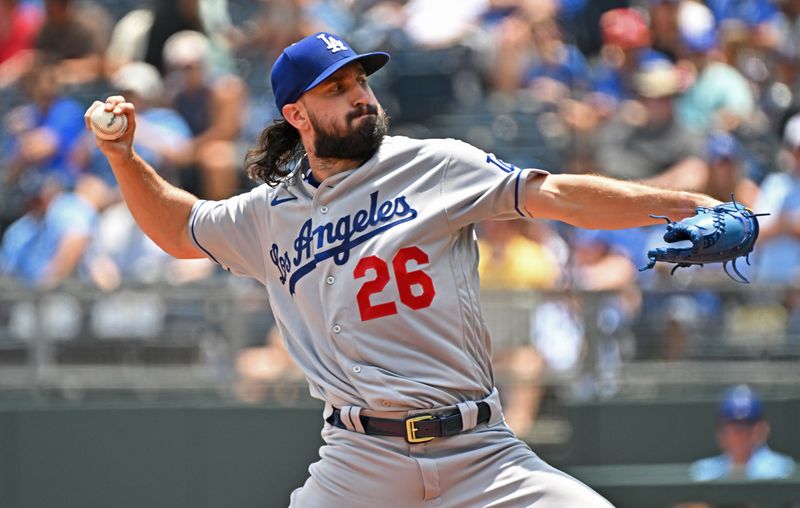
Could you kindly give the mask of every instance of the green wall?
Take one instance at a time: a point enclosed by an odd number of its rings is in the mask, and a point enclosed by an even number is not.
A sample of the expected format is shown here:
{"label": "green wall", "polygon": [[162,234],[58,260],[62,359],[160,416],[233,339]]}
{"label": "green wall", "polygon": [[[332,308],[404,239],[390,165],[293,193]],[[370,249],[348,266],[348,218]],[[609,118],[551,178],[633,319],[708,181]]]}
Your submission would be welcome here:
{"label": "green wall", "polygon": [[316,460],[320,445],[321,413],[319,409],[274,409],[230,406],[184,407],[150,407],[132,404],[106,407],[65,406],[0,409],[0,506],[5,508],[102,507],[129,508],[286,507],[292,490],[304,482],[309,464]]}
{"label": "green wall", "polygon": [[[262,508],[287,506],[290,492],[305,481],[308,465],[317,459],[320,445],[321,407],[271,408],[212,401],[177,400],[139,401],[0,401],[0,508]],[[572,427],[572,436],[565,446],[536,449],[545,460],[570,471],[612,499],[620,508],[643,508],[642,499],[648,499],[647,508],[655,508],[685,497],[723,501],[723,495],[779,501],[800,493],[800,474],[788,483],[728,486],[690,484],[685,470],[690,460],[716,452],[713,435],[715,401],[651,401],[647,403],[609,401],[593,404],[571,405],[565,409]],[[764,404],[774,427],[771,442],[775,448],[800,458],[800,400],[767,400]]]}
{"label": "green wall", "polygon": [[[567,445],[552,456],[552,460],[569,464],[591,465],[610,464],[638,464],[690,462],[701,457],[719,453],[714,436],[716,420],[716,401],[659,400],[640,401],[608,400],[603,402],[569,405],[567,411],[573,434]],[[800,399],[796,398],[764,400],[764,410],[771,427],[769,444],[775,449],[800,459]]]}

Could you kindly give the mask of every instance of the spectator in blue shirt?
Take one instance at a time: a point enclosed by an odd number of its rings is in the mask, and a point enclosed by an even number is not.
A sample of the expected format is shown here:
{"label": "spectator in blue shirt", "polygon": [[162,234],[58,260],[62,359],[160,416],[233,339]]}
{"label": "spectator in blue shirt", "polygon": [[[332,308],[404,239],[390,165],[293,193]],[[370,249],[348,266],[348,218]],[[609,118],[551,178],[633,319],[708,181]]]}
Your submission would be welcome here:
{"label": "spectator in blue shirt", "polygon": [[[539,100],[555,102],[564,98],[583,94],[589,88],[589,67],[583,55],[577,47],[565,42],[560,28],[554,20],[547,20],[534,24],[532,36],[537,55],[537,59],[529,68],[524,79],[526,86],[533,90]],[[558,89],[554,94],[543,91]]]}
{"label": "spectator in blue shirt", "polygon": [[690,465],[690,477],[696,481],[708,481],[726,478],[736,478],[752,480],[763,480],[785,478],[794,473],[795,461],[790,457],[771,450],[766,443],[770,430],[769,424],[765,419],[762,403],[758,395],[747,385],[739,385],[728,389],[724,394],[719,409],[719,422],[717,432],[717,439],[723,453],[717,456],[701,459]]}
{"label": "spectator in blue shirt", "polygon": [[616,112],[623,101],[634,97],[633,79],[641,64],[653,51],[651,47],[651,34],[645,18],[639,11],[629,8],[617,8],[606,12],[599,18],[603,44],[599,59],[595,61],[590,71],[589,92],[579,101],[564,103],[566,124],[577,131],[592,136],[600,123],[609,118]]}
{"label": "spectator in blue shirt", "polygon": [[763,182],[754,209],[771,214],[760,219],[759,248],[752,254],[758,283],[791,283],[800,279],[800,114],[795,114],[784,126],[784,145],[790,156],[787,170],[770,174]]}
{"label": "spectator in blue shirt", "polygon": [[69,162],[69,155],[73,147],[85,129],[82,113],[83,107],[74,100],[61,96],[54,67],[42,63],[31,70],[23,79],[23,88],[30,101],[9,112],[5,122],[11,137],[8,145],[2,149],[2,154],[7,162],[5,169],[7,182],[12,183],[25,178],[24,173],[35,173],[48,177],[54,177],[67,187],[74,185],[76,172]]}
{"label": "spectator in blue shirt", "polygon": [[95,177],[85,176],[77,181],[75,192],[63,192],[58,182],[52,179],[44,179],[28,191],[29,211],[8,227],[0,243],[0,273],[16,279],[28,285],[45,288],[55,287],[72,275],[82,266],[85,253],[89,245],[96,226],[98,209],[104,206],[105,186]]}

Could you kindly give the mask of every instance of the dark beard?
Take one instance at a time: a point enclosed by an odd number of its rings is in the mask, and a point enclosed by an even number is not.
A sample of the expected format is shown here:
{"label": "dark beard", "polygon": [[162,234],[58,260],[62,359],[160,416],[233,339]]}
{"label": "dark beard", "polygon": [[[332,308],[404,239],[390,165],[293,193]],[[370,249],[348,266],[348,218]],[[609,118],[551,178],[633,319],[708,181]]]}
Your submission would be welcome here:
{"label": "dark beard", "polygon": [[315,130],[316,137],[314,145],[315,155],[320,158],[346,159],[364,162],[375,154],[388,130],[389,118],[384,111],[370,105],[348,113],[346,120],[349,127],[353,121],[368,113],[375,115],[360,121],[359,127],[350,130],[344,135],[328,131],[321,127],[313,116],[310,117]]}

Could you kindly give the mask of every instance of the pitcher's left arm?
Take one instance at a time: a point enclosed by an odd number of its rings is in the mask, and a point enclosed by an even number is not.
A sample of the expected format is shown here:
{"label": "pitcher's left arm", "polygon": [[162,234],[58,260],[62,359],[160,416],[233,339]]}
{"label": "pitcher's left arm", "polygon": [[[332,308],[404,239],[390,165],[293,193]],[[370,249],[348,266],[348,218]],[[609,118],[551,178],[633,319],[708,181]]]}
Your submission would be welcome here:
{"label": "pitcher's left arm", "polygon": [[677,220],[694,215],[697,206],[713,207],[721,203],[705,194],[662,189],[630,181],[618,180],[597,175],[541,174],[532,176],[528,179],[525,203],[528,213],[537,218],[558,220],[579,227],[589,229],[621,229],[644,226],[664,222],[659,219],[652,219],[650,215],[662,215]]}

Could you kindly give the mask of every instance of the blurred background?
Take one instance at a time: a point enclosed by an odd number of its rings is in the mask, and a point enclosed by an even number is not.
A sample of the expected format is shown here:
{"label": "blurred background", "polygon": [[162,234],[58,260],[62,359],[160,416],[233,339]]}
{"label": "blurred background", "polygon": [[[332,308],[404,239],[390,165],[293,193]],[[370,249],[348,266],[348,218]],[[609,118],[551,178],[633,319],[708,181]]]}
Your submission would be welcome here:
{"label": "blurred background", "polygon": [[485,316],[494,336],[495,372],[511,427],[543,458],[576,475],[621,507],[800,507],[800,476],[792,458],[800,454],[800,0],[397,0],[0,0],[0,507],[212,507],[287,506],[290,490],[302,484],[320,445],[321,403],[313,400],[274,329],[265,293],[255,282],[230,276],[206,260],[176,261],[159,250],[136,226],[119,194],[109,167],[84,128],[82,115],[92,101],[122,92],[137,108],[136,150],[167,179],[205,199],[221,199],[252,187],[243,172],[244,153],[277,115],[269,83],[270,66],[286,45],[320,29],[340,34],[359,51],[388,50],[393,61],[370,80],[398,135],[459,138],[520,167],[541,167],[555,173],[596,173],[709,194],[765,213],[756,253],[736,266],[753,284],[736,284],[718,267],[643,271],[647,250],[658,243],[664,227],[609,232],[583,230],[547,222],[488,222],[479,227]]}

